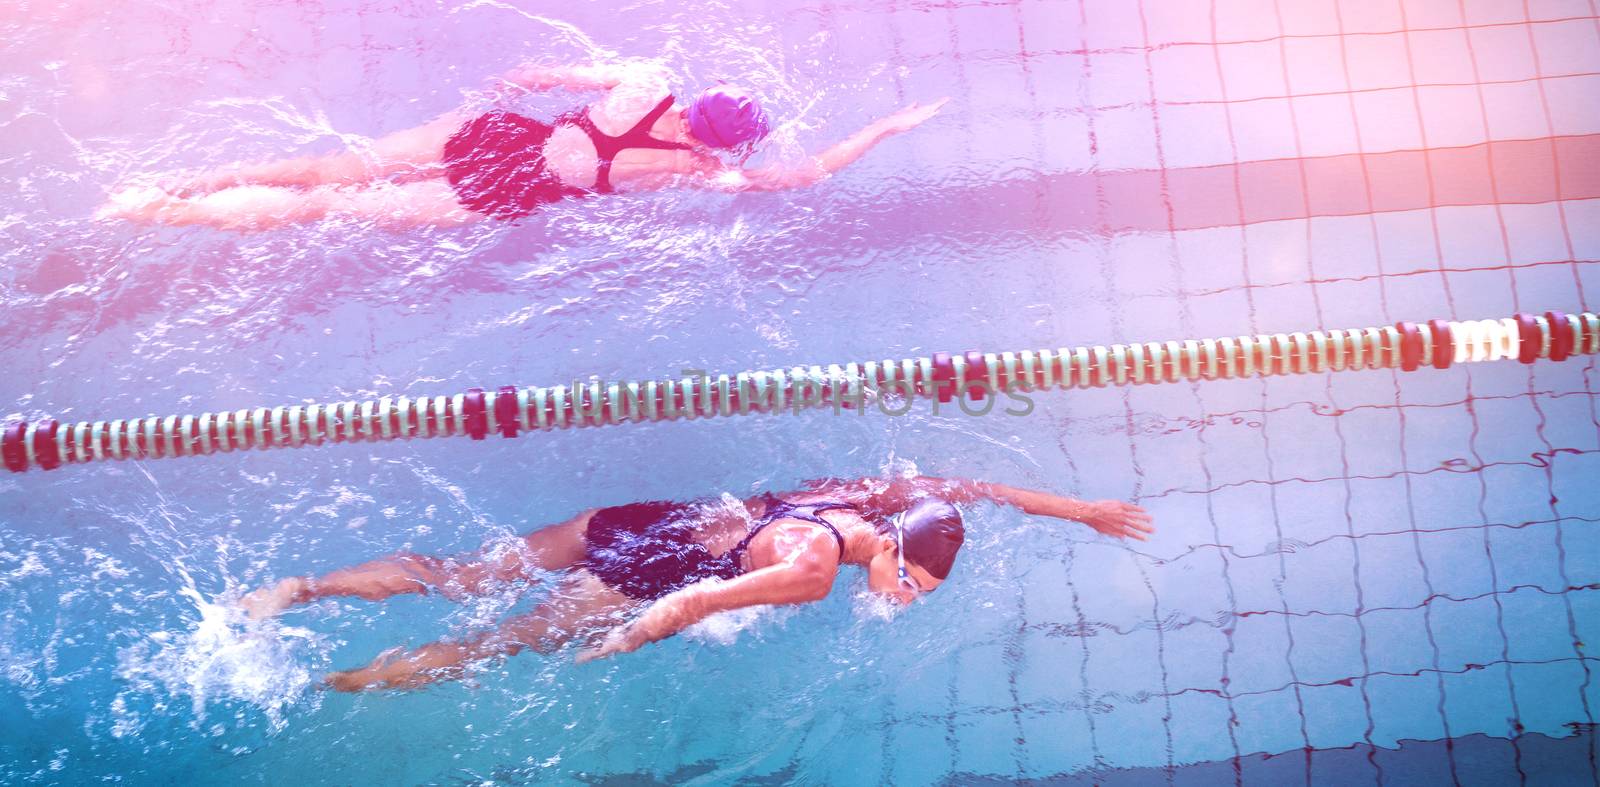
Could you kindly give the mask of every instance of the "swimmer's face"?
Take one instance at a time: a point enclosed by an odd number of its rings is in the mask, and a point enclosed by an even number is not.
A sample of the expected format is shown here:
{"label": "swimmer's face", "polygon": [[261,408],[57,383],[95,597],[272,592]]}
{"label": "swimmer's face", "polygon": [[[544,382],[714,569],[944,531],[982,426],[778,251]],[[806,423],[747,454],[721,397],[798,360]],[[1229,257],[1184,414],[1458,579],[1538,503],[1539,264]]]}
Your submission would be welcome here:
{"label": "swimmer's face", "polygon": [[894,537],[880,537],[880,550],[869,564],[867,569],[869,590],[901,604],[909,604],[919,597],[936,589],[944,581],[934,577],[920,566],[908,561],[905,565],[910,587],[902,583],[899,577],[899,556]]}
{"label": "swimmer's face", "polygon": [[705,147],[704,143],[694,136],[688,118],[689,109],[686,107],[677,113],[678,124],[677,129],[677,134],[681,141],[685,141],[694,146],[699,147]]}

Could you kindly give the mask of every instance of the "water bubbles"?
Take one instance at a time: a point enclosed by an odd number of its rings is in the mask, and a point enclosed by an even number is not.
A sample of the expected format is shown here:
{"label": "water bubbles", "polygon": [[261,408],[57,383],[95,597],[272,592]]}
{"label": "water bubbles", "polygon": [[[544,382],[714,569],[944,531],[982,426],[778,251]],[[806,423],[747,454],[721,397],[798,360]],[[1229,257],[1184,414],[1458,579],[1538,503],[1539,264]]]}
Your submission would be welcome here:
{"label": "water bubbles", "polygon": [[863,585],[852,594],[852,614],[857,621],[873,621],[888,622],[893,620],[906,609],[906,605],[899,604],[886,595],[870,591]]}

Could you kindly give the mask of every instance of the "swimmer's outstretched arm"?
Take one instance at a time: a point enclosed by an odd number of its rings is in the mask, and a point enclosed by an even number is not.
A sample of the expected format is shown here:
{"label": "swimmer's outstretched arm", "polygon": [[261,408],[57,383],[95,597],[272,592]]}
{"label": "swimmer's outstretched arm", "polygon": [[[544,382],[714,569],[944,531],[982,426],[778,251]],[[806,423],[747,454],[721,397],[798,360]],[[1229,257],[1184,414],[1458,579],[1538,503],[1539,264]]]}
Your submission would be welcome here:
{"label": "swimmer's outstretched arm", "polygon": [[1018,508],[1031,515],[1046,516],[1083,523],[1106,535],[1145,541],[1154,530],[1152,517],[1144,508],[1132,503],[1116,500],[1087,501],[1041,491],[1022,489],[982,481],[968,481],[956,484],[958,489],[964,488],[977,497]]}
{"label": "swimmer's outstretched arm", "polygon": [[955,502],[986,500],[1018,508],[1027,514],[1080,522],[1106,535],[1145,541],[1153,530],[1152,518],[1144,508],[1135,504],[1117,500],[1088,501],[1042,491],[1017,488],[983,481],[946,479],[929,479]]}
{"label": "swimmer's outstretched arm", "polygon": [[612,630],[599,645],[583,651],[576,657],[579,663],[634,651],[646,644],[669,637],[715,613],[759,605],[810,603],[825,598],[830,591],[838,569],[837,543],[831,534],[811,530],[804,545],[793,551],[785,562],[759,569],[726,581],[701,581],[663,597],[652,604],[636,620]]}
{"label": "swimmer's outstretched arm", "polygon": [[710,188],[734,191],[754,190],[771,191],[808,187],[849,166],[877,144],[890,136],[907,131],[932,118],[949,99],[945,98],[925,105],[915,104],[877,121],[800,165],[778,165],[748,169],[722,169],[708,172]]}
{"label": "swimmer's outstretched arm", "polygon": [[1088,501],[1043,491],[1018,488],[977,480],[914,476],[885,480],[870,478],[844,484],[865,495],[867,503],[882,512],[903,510],[921,497],[931,495],[959,504],[988,501],[1017,508],[1030,515],[1051,517],[1084,523],[1099,532],[1116,537],[1146,540],[1153,531],[1152,518],[1144,508],[1135,504],[1114,500]]}

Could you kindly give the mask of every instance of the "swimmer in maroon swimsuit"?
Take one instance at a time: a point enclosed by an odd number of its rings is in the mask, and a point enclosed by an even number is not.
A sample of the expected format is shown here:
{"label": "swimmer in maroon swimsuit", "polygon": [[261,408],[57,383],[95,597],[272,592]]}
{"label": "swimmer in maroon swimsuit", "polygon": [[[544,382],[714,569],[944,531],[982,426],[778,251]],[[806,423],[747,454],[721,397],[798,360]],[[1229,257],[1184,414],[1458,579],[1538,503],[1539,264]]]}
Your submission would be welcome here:
{"label": "swimmer in maroon swimsuit", "polygon": [[754,96],[742,88],[720,84],[703,92],[685,107],[668,92],[666,75],[644,64],[560,68],[525,66],[506,74],[503,81],[517,92],[565,89],[606,93],[599,102],[547,122],[501,109],[475,114],[453,112],[423,126],[376,139],[365,150],[226,168],[152,187],[126,189],[113,196],[96,216],[175,225],[199,224],[238,230],[260,230],[337,216],[404,227],[423,225],[454,226],[484,219],[519,219],[549,202],[586,195],[674,188],[694,188],[729,191],[786,189],[809,186],[853,162],[884,138],[916,127],[933,116],[946,100],[911,106],[874,123],[826,151],[801,163],[748,168],[729,165],[713,154],[720,149],[745,154],[770,131],[769,119]]}
{"label": "swimmer in maroon swimsuit", "polygon": [[531,649],[548,654],[575,640],[583,645],[579,662],[626,652],[670,636],[716,612],[753,606],[812,602],[827,597],[842,566],[855,565],[865,569],[868,589],[904,604],[936,589],[948,576],[964,539],[964,524],[955,504],[989,501],[1014,506],[1029,514],[1082,522],[1105,535],[1143,540],[1153,531],[1150,515],[1138,506],[1117,501],[1090,502],[985,482],[914,477],[811,482],[805,491],[746,499],[710,498],[689,503],[648,502],[597,509],[459,559],[402,554],[339,570],[320,578],[293,577],[249,593],[239,602],[253,619],[273,616],[292,605],[330,596],[355,596],[374,601],[398,594],[438,592],[456,601],[556,572],[566,574],[547,600],[531,612],[511,617],[494,630],[461,640],[436,642],[409,652],[387,651],[368,666],[331,675],[326,684],[341,691],[415,687],[463,676],[475,664]]}

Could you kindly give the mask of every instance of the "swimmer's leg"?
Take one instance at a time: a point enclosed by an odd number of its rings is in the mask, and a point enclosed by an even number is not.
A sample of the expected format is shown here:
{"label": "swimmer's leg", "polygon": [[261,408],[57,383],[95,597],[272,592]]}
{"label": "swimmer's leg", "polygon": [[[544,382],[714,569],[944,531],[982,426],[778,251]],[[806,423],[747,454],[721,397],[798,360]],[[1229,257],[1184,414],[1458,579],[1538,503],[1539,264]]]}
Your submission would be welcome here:
{"label": "swimmer's leg", "polygon": [[413,689],[435,681],[459,679],[466,674],[473,663],[487,659],[511,656],[529,648],[541,653],[551,653],[578,636],[619,623],[637,603],[607,586],[591,573],[580,569],[554,593],[551,599],[533,611],[510,618],[494,630],[459,641],[438,641],[405,653],[396,648],[381,655],[366,667],[330,674],[326,680],[327,685],[339,691],[356,691],[385,688]]}
{"label": "swimmer's leg", "polygon": [[564,522],[544,527],[509,542],[494,542],[460,559],[445,563],[446,579],[441,585],[448,597],[454,594],[482,595],[507,582],[536,580],[538,573],[575,569],[584,560],[586,551],[585,534],[593,510],[588,510]]}
{"label": "swimmer's leg", "polygon": [[243,186],[192,198],[175,197],[153,189],[118,194],[97,213],[98,218],[115,218],[177,226],[201,225],[229,230],[258,231],[331,218],[347,218],[391,227],[408,228],[425,225],[455,226],[481,220],[482,215],[462,208],[449,184],[437,179],[404,184],[381,183],[366,187],[339,188],[328,185],[307,190],[260,186]]}
{"label": "swimmer's leg", "polygon": [[251,165],[231,165],[193,176],[172,178],[166,185],[177,196],[191,197],[246,185],[305,188],[327,185],[359,185],[386,178],[409,180],[441,177],[443,173],[441,162],[444,144],[471,116],[463,112],[450,112],[422,126],[393,133],[372,141],[364,150],[286,159]]}
{"label": "swimmer's leg", "polygon": [[535,579],[537,572],[573,569],[584,559],[585,546],[583,536],[593,511],[586,511],[568,520],[539,530],[509,542],[492,542],[475,552],[451,558],[402,553],[335,571],[319,578],[292,577],[246,595],[239,603],[254,620],[270,617],[293,605],[333,596],[354,596],[375,602],[396,595],[436,591],[456,601],[472,595],[484,595],[509,582]]}

